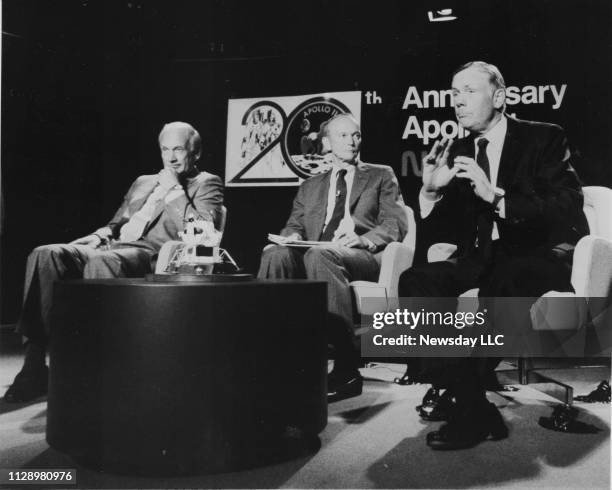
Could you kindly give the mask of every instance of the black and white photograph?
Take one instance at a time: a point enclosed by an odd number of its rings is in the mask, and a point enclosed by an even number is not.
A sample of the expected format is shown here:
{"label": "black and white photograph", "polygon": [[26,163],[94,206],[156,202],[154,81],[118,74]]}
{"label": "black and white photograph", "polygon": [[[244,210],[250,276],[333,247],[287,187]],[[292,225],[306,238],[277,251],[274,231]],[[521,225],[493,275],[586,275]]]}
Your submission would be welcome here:
{"label": "black and white photograph", "polygon": [[236,0],[5,0],[1,2],[0,155],[0,488],[267,489],[611,488],[612,238],[612,3],[607,0],[334,0],[245,2]]}

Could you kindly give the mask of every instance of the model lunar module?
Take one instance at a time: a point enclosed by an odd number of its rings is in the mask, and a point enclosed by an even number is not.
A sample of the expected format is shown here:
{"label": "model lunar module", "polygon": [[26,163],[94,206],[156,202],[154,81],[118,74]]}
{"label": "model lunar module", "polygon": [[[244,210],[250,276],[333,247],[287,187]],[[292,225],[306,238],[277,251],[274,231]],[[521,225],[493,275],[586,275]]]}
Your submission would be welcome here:
{"label": "model lunar module", "polygon": [[216,264],[230,263],[237,269],[237,265],[227,251],[219,247],[223,233],[215,229],[213,220],[211,216],[195,215],[191,212],[185,219],[184,231],[178,233],[181,241],[166,242],[159,254],[157,271],[166,274],[211,275]]}

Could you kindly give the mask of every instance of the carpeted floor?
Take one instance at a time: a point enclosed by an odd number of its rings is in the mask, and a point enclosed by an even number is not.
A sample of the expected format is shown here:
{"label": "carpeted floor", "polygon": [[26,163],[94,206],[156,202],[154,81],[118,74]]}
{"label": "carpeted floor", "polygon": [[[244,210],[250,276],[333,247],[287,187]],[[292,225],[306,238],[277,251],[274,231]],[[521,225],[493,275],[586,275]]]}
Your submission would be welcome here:
{"label": "carpeted floor", "polygon": [[[433,452],[425,444],[425,434],[440,424],[422,422],[414,409],[428,387],[422,385],[402,387],[392,383],[392,379],[403,371],[401,365],[377,364],[361,370],[366,379],[363,396],[329,405],[329,423],[320,436],[320,448],[308,455],[282,463],[234,473],[174,478],[147,478],[105,474],[75,465],[68,457],[49,447],[45,441],[46,402],[42,400],[28,405],[10,405],[0,401],[0,469],[43,468],[77,468],[77,488],[472,488],[532,488],[536,487],[575,488],[610,488],[610,404],[579,404],[580,420],[593,424],[601,429],[600,433],[580,435],[551,432],[540,427],[537,422],[540,416],[549,416],[554,400],[531,386],[521,386],[519,391],[490,395],[490,399],[499,407],[510,428],[510,438],[497,442],[487,441],[472,449],[452,452]],[[575,387],[577,393],[587,393],[601,380],[610,377],[609,369],[571,370],[562,363],[554,374]],[[0,349],[0,391],[4,391],[21,364],[18,342],[4,332]]]}

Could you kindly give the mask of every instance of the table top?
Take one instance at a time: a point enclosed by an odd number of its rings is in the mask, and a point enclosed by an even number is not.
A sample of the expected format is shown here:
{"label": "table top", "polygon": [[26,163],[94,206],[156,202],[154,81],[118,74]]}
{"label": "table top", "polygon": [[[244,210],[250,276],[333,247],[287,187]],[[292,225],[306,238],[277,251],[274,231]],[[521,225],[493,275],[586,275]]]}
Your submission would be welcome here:
{"label": "table top", "polygon": [[217,288],[222,287],[228,288],[237,287],[242,287],[246,288],[251,287],[258,288],[271,286],[276,287],[280,285],[287,287],[305,286],[322,284],[327,285],[326,281],[318,281],[306,279],[254,279],[249,281],[227,282],[150,282],[142,278],[118,278],[114,279],[71,279],[58,281],[59,284],[70,286],[81,286],[85,287],[90,286],[125,287],[149,287],[153,288],[166,287],[213,287]]}

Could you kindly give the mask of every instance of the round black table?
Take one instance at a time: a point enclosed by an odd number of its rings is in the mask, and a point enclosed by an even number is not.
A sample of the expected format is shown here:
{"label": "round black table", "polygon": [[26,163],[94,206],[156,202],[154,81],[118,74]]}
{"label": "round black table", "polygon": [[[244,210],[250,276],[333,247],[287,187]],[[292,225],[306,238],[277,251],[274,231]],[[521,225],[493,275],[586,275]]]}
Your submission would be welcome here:
{"label": "round black table", "polygon": [[305,280],[222,283],[153,283],[138,279],[59,281],[55,286],[51,329],[47,443],[84,464],[113,471],[147,474],[179,474],[230,471],[253,465],[255,456],[275,446],[289,430],[316,436],[327,423],[326,378],[326,283]]}

